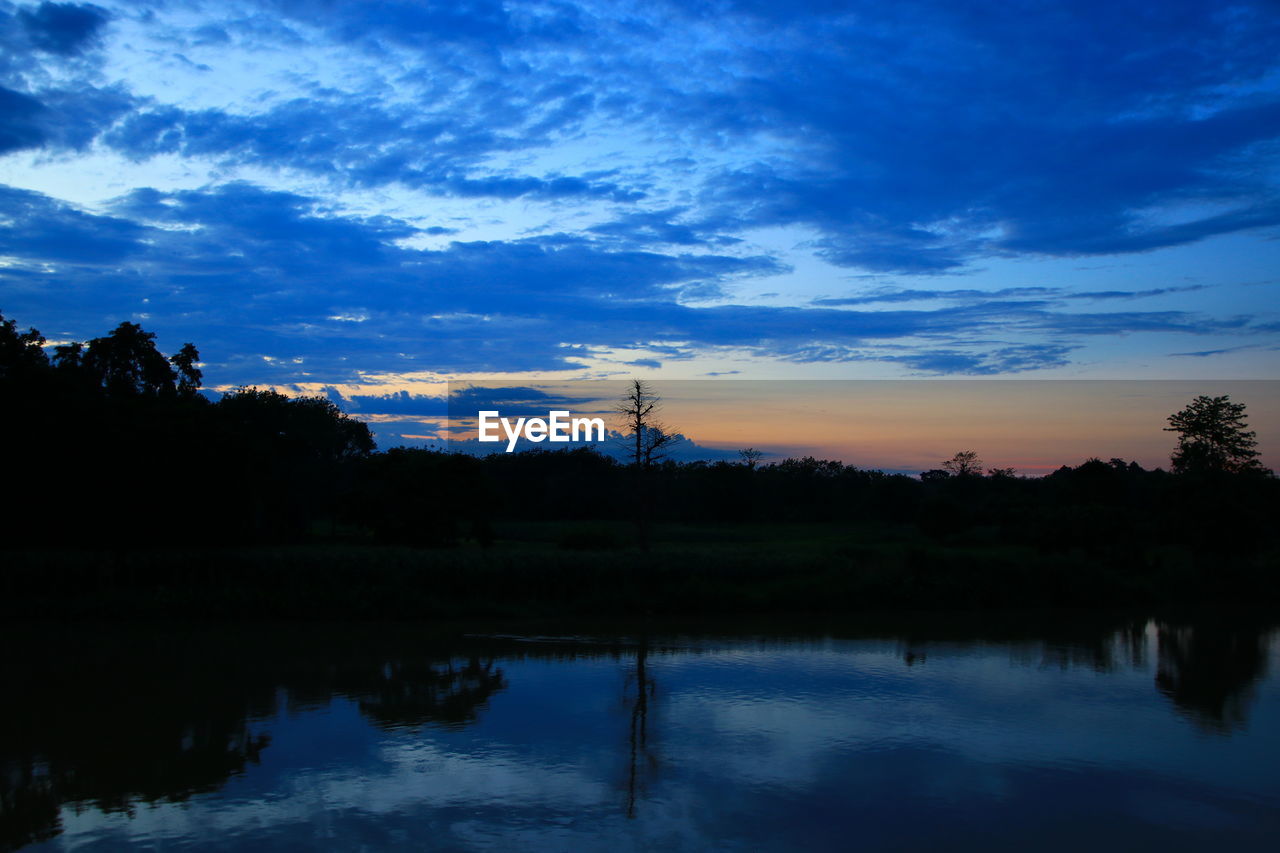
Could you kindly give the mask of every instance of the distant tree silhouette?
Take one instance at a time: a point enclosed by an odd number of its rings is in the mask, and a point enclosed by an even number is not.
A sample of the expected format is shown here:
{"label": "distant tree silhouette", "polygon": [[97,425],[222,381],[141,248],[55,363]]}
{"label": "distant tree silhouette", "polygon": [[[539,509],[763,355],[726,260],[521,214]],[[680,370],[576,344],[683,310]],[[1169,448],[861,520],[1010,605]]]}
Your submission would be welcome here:
{"label": "distant tree silhouette", "polygon": [[751,469],[755,469],[763,457],[765,453],[753,447],[739,449],[739,456],[743,464]]}
{"label": "distant tree silhouette", "polygon": [[1213,397],[1202,395],[1197,397],[1183,409],[1168,418],[1169,427],[1164,430],[1178,433],[1178,444],[1170,458],[1174,473],[1205,471],[1235,473],[1262,470],[1257,458],[1255,431],[1246,429],[1245,404],[1231,402],[1228,395]]}
{"label": "distant tree silhouette", "polygon": [[942,464],[943,469],[952,475],[958,477],[981,476],[983,464],[975,451],[965,450],[956,453],[953,457]]}
{"label": "distant tree silhouette", "polygon": [[112,397],[153,396],[175,393],[177,376],[170,363],[159,351],[154,343],[155,333],[145,332],[138,324],[123,322],[107,336],[90,340],[82,352],[77,354],[75,361],[78,368],[83,370]]}
{"label": "distant tree silhouette", "polygon": [[646,474],[655,462],[661,461],[676,438],[658,419],[661,399],[646,381],[634,378],[623,397],[615,407],[615,411],[622,416],[629,446],[632,465],[635,475],[633,492],[637,541],[640,548],[647,551],[649,547],[649,523],[651,495],[651,485]]}
{"label": "distant tree silhouette", "polygon": [[669,447],[677,438],[658,418],[662,399],[655,393],[650,384],[640,379],[633,379],[623,397],[615,407],[615,411],[622,416],[628,443],[631,449],[629,454],[634,465],[646,468],[663,459],[667,454]]}
{"label": "distant tree silhouette", "polygon": [[15,381],[24,376],[29,376],[47,367],[48,363],[43,347],[47,340],[36,329],[30,328],[24,332],[20,332],[15,321],[5,319],[0,313],[0,382]]}
{"label": "distant tree silhouette", "polygon": [[182,396],[191,396],[197,392],[202,382],[203,374],[197,367],[200,357],[197,348],[191,343],[186,343],[177,354],[170,357],[169,361],[176,368],[178,376],[177,392]]}
{"label": "distant tree silhouette", "polygon": [[272,453],[286,453],[320,461],[337,461],[362,457],[373,451],[376,446],[365,423],[349,418],[334,402],[322,397],[290,397],[273,390],[242,387],[223,396],[215,406],[216,411],[237,428],[268,443]]}

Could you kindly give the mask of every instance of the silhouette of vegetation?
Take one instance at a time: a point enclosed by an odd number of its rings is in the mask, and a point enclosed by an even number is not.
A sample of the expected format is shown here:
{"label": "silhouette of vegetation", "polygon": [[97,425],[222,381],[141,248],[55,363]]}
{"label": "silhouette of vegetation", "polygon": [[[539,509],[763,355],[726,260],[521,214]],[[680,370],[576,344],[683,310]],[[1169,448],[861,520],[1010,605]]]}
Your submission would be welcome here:
{"label": "silhouette of vegetation", "polygon": [[638,468],[648,468],[664,459],[676,437],[658,418],[662,400],[645,380],[632,379],[628,390],[614,409],[623,419],[623,424],[626,431],[626,441],[631,450],[630,455],[631,463]]}
{"label": "silhouette of vegetation", "polygon": [[999,607],[1030,604],[1099,605],[1221,598],[1275,601],[1280,591],[1280,481],[1260,466],[1241,403],[1203,396],[1169,419],[1179,437],[1175,471],[1147,470],[1131,461],[1091,459],[1035,479],[983,466],[975,451],[963,451],[916,478],[806,457],[766,463],[752,451],[735,461],[681,463],[662,456],[672,432],[658,423],[658,395],[638,380],[621,406],[631,428],[629,465],[586,448],[473,457],[423,449],[376,450],[368,429],[327,400],[243,387],[212,400],[202,392],[199,353],[190,343],[166,359],[151,334],[127,322],[103,338],[55,347],[50,359],[41,333],[0,317],[0,427],[15,506],[0,517],[0,544],[8,553],[0,579],[0,612],[88,617],[161,615],[404,618],[470,612],[499,616],[577,613],[726,613],[920,607]]}
{"label": "silhouette of vegetation", "polygon": [[657,419],[662,401],[648,383],[639,379],[633,379],[627,391],[615,407],[615,412],[622,417],[633,471],[633,498],[637,541],[640,550],[647,551],[650,547],[650,531],[653,495],[649,473],[653,466],[666,458],[671,446],[676,440],[674,433]]}
{"label": "silhouette of vegetation", "polygon": [[1231,402],[1229,396],[1210,397],[1202,395],[1197,397],[1186,407],[1168,418],[1169,426],[1164,430],[1178,433],[1178,444],[1171,458],[1174,473],[1203,472],[1255,473],[1261,470],[1255,432],[1247,429],[1244,404]]}
{"label": "silhouette of vegetation", "polygon": [[154,335],[127,321],[104,337],[58,345],[49,359],[43,349],[44,338],[35,329],[19,332],[14,322],[0,318],[0,402],[6,415],[0,423],[0,441],[14,449],[10,475],[46,498],[24,501],[0,523],[7,544],[79,545],[122,549],[181,543],[190,545],[211,536],[222,542],[272,541],[304,535],[318,519],[332,515],[351,478],[353,462],[373,452],[374,445],[366,425],[346,417],[330,401],[319,398],[292,398],[270,390],[240,389],[213,402],[198,392],[203,379],[196,347],[188,342],[168,359],[157,348]]}
{"label": "silhouette of vegetation", "polygon": [[981,475],[983,464],[974,450],[959,451],[950,459],[943,463],[942,469],[952,476],[963,477],[971,477]]}

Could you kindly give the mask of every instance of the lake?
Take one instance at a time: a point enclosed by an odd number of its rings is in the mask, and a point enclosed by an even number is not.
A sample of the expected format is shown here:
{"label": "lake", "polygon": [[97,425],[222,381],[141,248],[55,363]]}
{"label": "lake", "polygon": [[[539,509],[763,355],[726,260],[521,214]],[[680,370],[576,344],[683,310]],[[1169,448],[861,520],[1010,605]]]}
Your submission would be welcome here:
{"label": "lake", "polygon": [[1185,617],[1088,614],[1005,616],[934,614],[844,620],[826,624],[539,628],[535,630],[409,625],[11,626],[5,629],[0,844],[8,849],[533,850],[1131,850],[1274,849],[1280,830],[1280,687],[1270,665],[1277,651],[1277,620],[1255,614]]}

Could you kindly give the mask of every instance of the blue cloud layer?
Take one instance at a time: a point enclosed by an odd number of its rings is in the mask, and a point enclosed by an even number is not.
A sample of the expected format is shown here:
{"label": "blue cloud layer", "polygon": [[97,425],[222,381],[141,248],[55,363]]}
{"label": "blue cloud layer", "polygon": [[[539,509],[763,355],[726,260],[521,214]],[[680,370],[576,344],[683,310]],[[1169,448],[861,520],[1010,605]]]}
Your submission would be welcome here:
{"label": "blue cloud layer", "polygon": [[[94,213],[32,190],[0,190],[1,297],[8,314],[87,336],[110,322],[141,317],[170,337],[196,340],[227,381],[350,382],[365,372],[560,369],[602,349],[643,348],[624,365],[655,370],[666,361],[725,347],[798,363],[872,359],[926,373],[1008,374],[1065,365],[1088,338],[1146,333],[1268,335],[1268,319],[1179,307],[1140,311],[1140,299],[1178,299],[1203,285],[1118,288],[1029,285],[941,289],[919,285],[919,276],[972,270],[994,260],[1149,252],[1227,234],[1275,235],[1280,219],[1280,18],[1267,2],[1019,2],[989,6],[943,2],[865,2],[451,3],[274,0],[207,3],[178,17],[166,3],[118,4],[0,4],[0,156],[122,156],[142,169],[161,160],[200,164],[214,177],[202,189],[136,186]],[[227,105],[169,97],[118,69],[124,29],[171,61],[218,81],[242,72],[220,57],[327,50],[361,74],[293,72],[292,89]],[[731,303],[734,284],[791,270],[781,250],[750,248],[759,228],[808,234],[808,250],[832,266],[913,277],[912,284],[770,306]],[[468,240],[452,220],[339,214],[316,188],[411,193],[427,208],[435,201],[540,205],[545,221],[514,236]],[[304,175],[308,188],[289,192],[234,178],[241,169],[272,176],[278,187]],[[453,235],[451,244],[413,241]]]}
{"label": "blue cloud layer", "polygon": [[92,43],[109,16],[102,8],[87,4],[42,2],[38,7],[18,9],[16,17],[32,46],[38,50],[61,55],[73,55],[82,52],[86,46]]}
{"label": "blue cloud layer", "polygon": [[[99,317],[126,318],[120,307],[159,320],[171,333],[203,342],[205,356],[236,382],[263,376],[307,376],[312,381],[350,381],[359,371],[553,369],[573,366],[574,347],[645,346],[670,359],[700,347],[742,347],[776,358],[811,362],[877,359],[935,373],[1017,372],[1062,364],[1078,337],[1138,332],[1243,333],[1252,327],[1248,317],[1211,318],[1177,310],[1085,312],[1059,309],[1062,294],[1048,288],[888,292],[824,302],[842,307],[690,306],[679,301],[682,291],[731,278],[777,273],[777,262],[766,256],[662,254],[564,235],[453,244],[441,250],[408,249],[397,243],[416,229],[394,218],[321,215],[317,199],[236,183],[200,191],[136,190],[117,200],[112,215],[93,215],[29,191],[6,189],[0,195],[11,221],[0,229],[0,251],[22,262],[1,270],[11,314],[24,317],[52,311],[72,324],[93,329]],[[900,299],[944,298],[943,308],[862,311],[843,306]],[[917,354],[878,353],[869,347],[906,338],[924,340]],[[957,343],[986,340],[985,352],[959,352]],[[1031,345],[1009,341],[1018,332],[1043,339]],[[1073,295],[1109,299],[1114,293]]]}

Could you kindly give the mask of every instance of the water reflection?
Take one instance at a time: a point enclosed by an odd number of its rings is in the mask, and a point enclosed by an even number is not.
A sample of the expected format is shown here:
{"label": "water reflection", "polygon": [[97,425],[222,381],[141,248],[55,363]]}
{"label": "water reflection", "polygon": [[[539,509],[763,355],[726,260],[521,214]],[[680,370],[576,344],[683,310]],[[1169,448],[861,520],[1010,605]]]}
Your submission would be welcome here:
{"label": "water reflection", "polygon": [[1266,673],[1268,657],[1264,632],[1255,626],[1214,623],[1200,625],[1160,623],[1158,627],[1158,666],[1155,679],[1158,689],[1173,702],[1178,709],[1206,729],[1223,733],[1244,728],[1257,686]]}
{"label": "water reflection", "polygon": [[461,726],[475,721],[479,708],[487,704],[491,696],[506,686],[502,670],[496,666],[492,653],[483,657],[473,652],[466,660],[448,659],[442,663],[424,659],[387,661],[378,676],[354,689],[349,686],[342,691],[357,698],[361,712],[377,725],[389,728],[401,726],[414,727],[435,723],[450,726]]}
{"label": "water reflection", "polygon": [[[966,834],[978,817],[1015,823],[1008,838],[1032,842],[1063,814],[1105,833],[1145,840],[1168,834],[1173,849],[1226,831],[1239,849],[1279,829],[1273,773],[1280,712],[1267,664],[1276,636],[1268,622],[1116,619],[983,625],[932,618],[914,625],[848,627],[808,638],[789,632],[732,638],[669,634],[609,640],[437,635],[418,628],[29,630],[7,637],[11,654],[0,671],[9,701],[0,720],[0,844],[11,850],[38,843],[111,847],[169,842],[193,846],[395,847],[429,838],[449,848],[631,846],[842,849],[854,821],[866,846],[980,846]],[[936,838],[915,815],[959,821]]]}
{"label": "water reflection", "polygon": [[635,649],[635,662],[625,684],[629,689],[625,702],[630,708],[628,735],[628,771],[626,813],[628,818],[635,818],[637,801],[645,789],[648,776],[656,773],[658,762],[649,745],[649,708],[656,689],[656,685],[647,665],[649,650],[648,636],[643,636]]}

